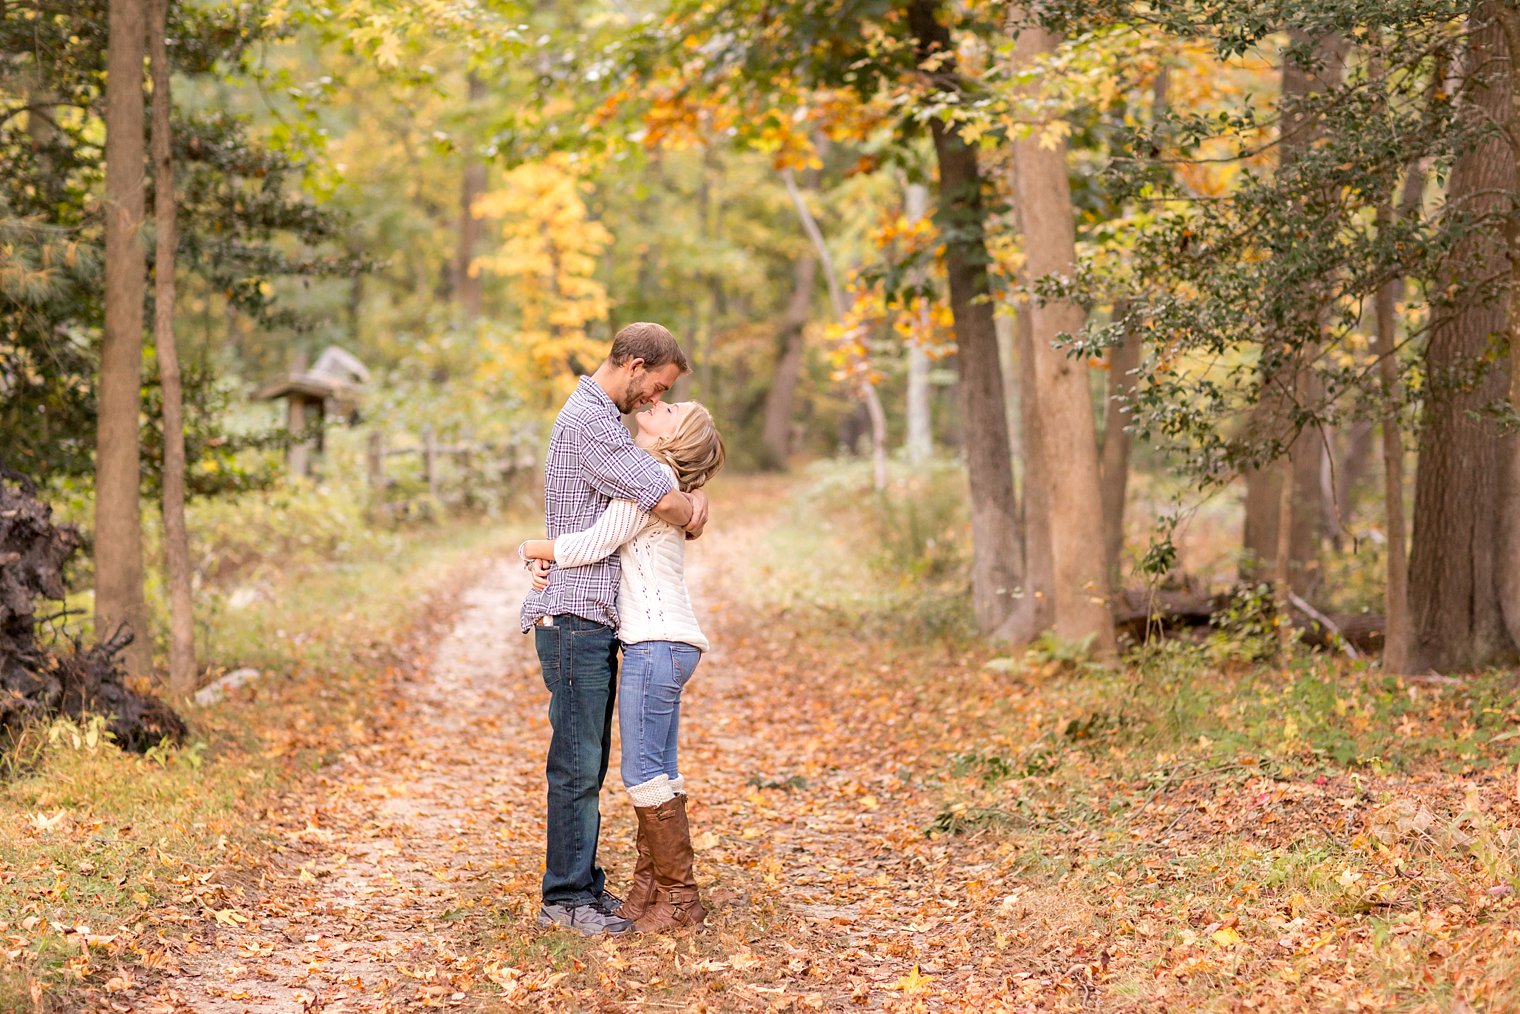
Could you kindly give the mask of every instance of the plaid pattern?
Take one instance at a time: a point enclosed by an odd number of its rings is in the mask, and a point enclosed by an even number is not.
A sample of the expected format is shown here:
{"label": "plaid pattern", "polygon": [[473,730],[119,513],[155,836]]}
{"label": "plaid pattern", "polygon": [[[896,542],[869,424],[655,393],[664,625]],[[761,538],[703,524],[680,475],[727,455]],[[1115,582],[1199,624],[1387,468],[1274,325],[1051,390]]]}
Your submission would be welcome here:
{"label": "plaid pattern", "polygon": [[[558,416],[551,433],[545,468],[545,494],[547,534],[550,539],[591,527],[614,499],[631,500],[649,512],[674,488],[670,478],[654,459],[635,447],[614,403],[594,380],[584,375]],[[519,617],[524,633],[541,617],[571,614],[617,628],[616,598],[620,579],[619,557],[615,552],[596,564],[565,569],[552,568],[548,588],[528,595]]]}

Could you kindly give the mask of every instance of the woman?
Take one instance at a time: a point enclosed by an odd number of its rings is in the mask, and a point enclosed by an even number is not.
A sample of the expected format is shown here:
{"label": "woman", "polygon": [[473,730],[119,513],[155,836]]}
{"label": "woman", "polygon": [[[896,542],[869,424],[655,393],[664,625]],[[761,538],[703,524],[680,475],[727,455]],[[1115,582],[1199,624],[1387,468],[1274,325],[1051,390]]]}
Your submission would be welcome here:
{"label": "woman", "polygon": [[[551,561],[562,567],[585,566],[618,551],[621,574],[617,603],[623,658],[617,701],[622,744],[621,776],[637,813],[637,865],[628,897],[617,913],[644,932],[699,924],[705,917],[694,877],[684,781],[678,769],[677,748],[681,692],[709,645],[696,620],[684,579],[684,532],[648,514],[633,501],[615,500],[593,527],[552,540],[527,540],[519,550],[525,558]],[[684,492],[700,488],[725,464],[725,447],[709,412],[696,402],[656,405],[636,416],[639,429],[634,442],[658,460]]]}

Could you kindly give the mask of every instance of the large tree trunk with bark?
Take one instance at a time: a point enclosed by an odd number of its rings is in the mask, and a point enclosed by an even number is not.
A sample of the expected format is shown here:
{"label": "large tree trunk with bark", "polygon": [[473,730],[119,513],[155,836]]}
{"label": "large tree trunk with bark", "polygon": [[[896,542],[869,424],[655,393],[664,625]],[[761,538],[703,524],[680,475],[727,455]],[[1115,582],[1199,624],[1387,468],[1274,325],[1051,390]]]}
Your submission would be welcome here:
{"label": "large tree trunk with bark", "polygon": [[[1085,312],[1072,301],[1054,299],[1031,302],[1033,364],[1038,388],[1043,476],[1053,506],[1049,519],[1053,566],[1054,632],[1066,640],[1092,639],[1102,654],[1115,652],[1115,635],[1108,603],[1109,583],[1095,418],[1085,362],[1052,346],[1058,334],[1077,332],[1084,322]],[[1034,136],[1013,143],[1014,190],[1023,236],[1028,281],[1051,275],[1069,277],[1076,268],[1074,212],[1070,196],[1066,145],[1044,143]],[[1022,72],[1054,49],[1058,40],[1043,28],[1018,27],[1013,53],[1014,69]]]}
{"label": "large tree trunk with bark", "polygon": [[[1425,357],[1427,379],[1416,481],[1412,548],[1409,568],[1411,637],[1409,667],[1415,671],[1467,671],[1514,660],[1516,645],[1506,629],[1501,602],[1501,520],[1504,515],[1506,441],[1488,409],[1511,394],[1508,361],[1487,362],[1494,334],[1507,331],[1506,302],[1491,291],[1476,291],[1475,280],[1506,280],[1510,271],[1504,241],[1492,220],[1510,212],[1509,194],[1515,189],[1515,155],[1507,141],[1493,132],[1457,155],[1448,184],[1448,205],[1488,222],[1470,232],[1458,245],[1435,290],[1465,288],[1453,304],[1435,307]],[[1470,14],[1465,74],[1470,86],[1464,113],[1475,123],[1510,123],[1512,76],[1501,22],[1502,0],[1486,0]]]}
{"label": "large tree trunk with bark", "polygon": [[109,6],[106,103],[105,182],[106,250],[104,295],[105,318],[98,389],[95,531],[95,630],[101,640],[111,639],[119,627],[127,626],[135,637],[125,654],[126,665],[133,673],[145,673],[151,668],[151,640],[145,596],[140,508],[140,450],[139,427],[145,263],[141,241],[144,212],[144,113],[143,68],[145,28],[142,0],[112,0]]}
{"label": "large tree trunk with bark", "polygon": [[[1016,640],[1021,632],[1008,626],[1015,613],[1023,566],[1015,528],[1015,504],[1011,454],[987,265],[990,261],[985,236],[987,212],[983,195],[983,179],[974,149],[965,142],[955,125],[936,117],[929,122],[939,170],[939,205],[936,220],[945,243],[945,257],[957,350],[962,429],[969,477],[973,555],[972,564],[973,608],[978,630],[998,640]],[[939,0],[911,0],[907,16],[921,63],[935,57],[939,60],[935,74],[946,89],[959,86],[949,31],[939,20]]]}
{"label": "large tree trunk with bark", "polygon": [[[1292,376],[1306,369],[1298,364],[1311,358],[1306,354],[1301,357],[1287,356],[1292,368],[1273,382],[1264,382],[1259,402],[1252,414],[1251,427],[1260,437],[1285,436],[1291,442],[1285,459],[1245,472],[1246,491],[1241,578],[1252,581],[1275,571],[1280,542],[1278,531],[1283,481],[1290,481],[1292,505],[1287,571],[1292,590],[1301,595],[1311,594],[1318,579],[1318,557],[1323,530],[1322,479],[1324,436],[1316,427],[1291,435],[1292,390],[1299,390],[1305,398],[1315,393]],[[1313,39],[1296,29],[1290,33],[1290,43],[1296,47],[1312,45],[1314,67],[1304,67],[1296,60],[1285,57],[1282,72],[1282,99],[1287,106],[1310,95],[1333,87],[1341,80],[1345,49],[1344,41],[1335,35]],[[1323,130],[1323,123],[1296,109],[1283,120],[1279,149],[1280,167],[1288,167],[1299,160]],[[1263,352],[1263,360],[1272,361],[1283,352],[1278,345]]]}
{"label": "large tree trunk with bark", "polygon": [[772,381],[765,398],[761,439],[763,460],[766,467],[778,470],[786,470],[791,449],[791,430],[797,390],[805,357],[805,330],[816,285],[818,258],[810,252],[798,256],[794,266],[794,287],[777,336],[777,359]]}
{"label": "large tree trunk with bark", "polygon": [[[1503,620],[1512,646],[1520,649],[1520,436],[1510,433],[1503,441],[1502,457],[1501,495],[1499,503],[1500,553],[1498,564],[1499,591]],[[1520,222],[1513,217],[1507,222],[1506,239],[1510,268],[1508,300],[1509,375],[1509,401],[1512,411],[1520,411]],[[1514,78],[1514,68],[1520,67],[1520,11],[1502,5],[1499,9],[1511,71],[1508,134],[1515,173],[1520,176],[1520,138],[1515,131],[1520,125],[1520,88]],[[1510,184],[1512,191],[1520,192],[1520,177]]]}
{"label": "large tree trunk with bark", "polygon": [[148,46],[152,72],[152,150],[155,169],[154,204],[156,228],[154,267],[155,291],[155,340],[162,394],[163,458],[162,502],[165,567],[170,603],[170,688],[183,696],[195,690],[196,674],[191,563],[185,514],[186,478],[182,383],[174,328],[176,227],[175,188],[171,149],[171,72],[166,41],[168,0],[150,0]]}

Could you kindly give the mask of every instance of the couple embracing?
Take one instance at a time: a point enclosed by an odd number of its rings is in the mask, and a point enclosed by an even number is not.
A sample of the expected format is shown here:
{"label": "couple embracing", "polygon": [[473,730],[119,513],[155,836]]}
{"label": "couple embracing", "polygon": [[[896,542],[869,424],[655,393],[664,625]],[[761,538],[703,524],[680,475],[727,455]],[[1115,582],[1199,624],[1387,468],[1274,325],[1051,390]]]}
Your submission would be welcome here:
{"label": "couple embracing", "polygon": [[[517,552],[534,574],[534,588],[521,609],[521,629],[533,632],[550,702],[546,867],[540,925],[558,924],[589,934],[657,931],[699,924],[705,917],[694,876],[685,784],[676,761],[681,693],[708,645],[695,617],[683,575],[684,542],[702,534],[709,508],[701,487],[724,465],[724,446],[709,412],[696,402],[666,403],[663,396],[690,367],[672,334],[658,323],[634,323],[618,331],[607,360],[571,394],[552,428],[545,469],[547,539],[524,541]],[[609,891],[596,854],[601,821],[597,799],[609,766],[613,711],[621,728],[621,776],[637,813],[637,865],[624,901]],[[620,416],[637,411],[637,436],[630,436]]]}

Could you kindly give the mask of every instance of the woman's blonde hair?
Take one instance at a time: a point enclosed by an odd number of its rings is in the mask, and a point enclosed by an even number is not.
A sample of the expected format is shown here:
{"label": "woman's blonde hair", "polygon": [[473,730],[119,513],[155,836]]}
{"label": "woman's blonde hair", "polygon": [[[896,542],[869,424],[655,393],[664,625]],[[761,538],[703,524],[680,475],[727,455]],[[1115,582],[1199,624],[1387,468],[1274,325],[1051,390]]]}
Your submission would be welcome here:
{"label": "woman's blonde hair", "polygon": [[681,490],[688,492],[699,488],[722,468],[726,459],[726,448],[710,413],[701,403],[691,402],[692,410],[688,412],[671,435],[659,438],[649,451],[652,456],[670,465],[675,472]]}

